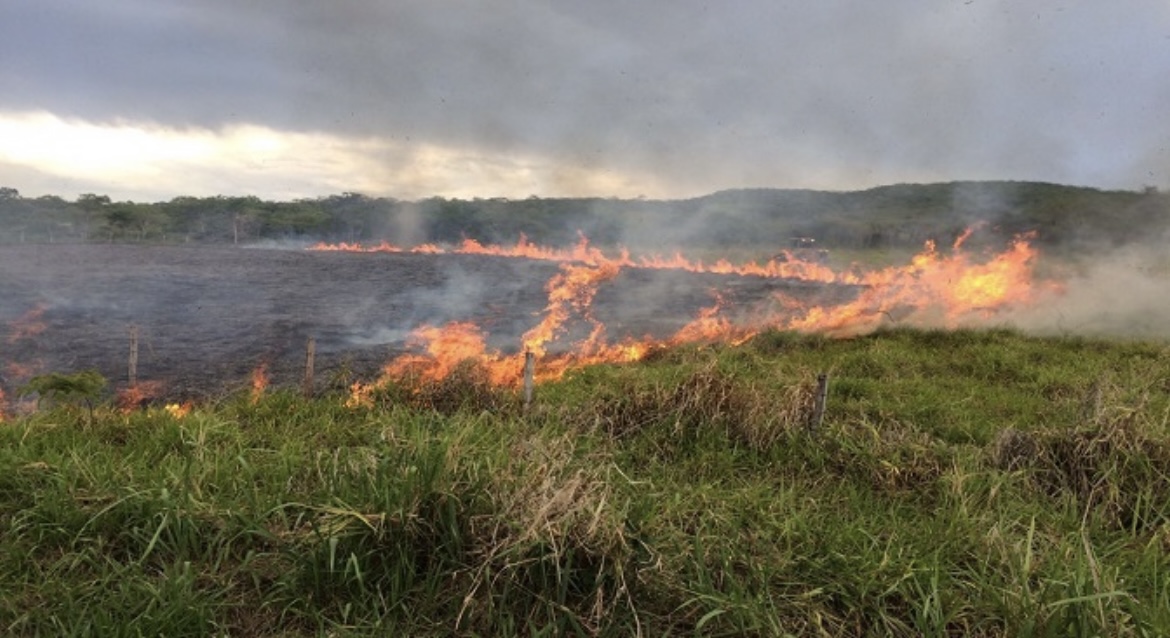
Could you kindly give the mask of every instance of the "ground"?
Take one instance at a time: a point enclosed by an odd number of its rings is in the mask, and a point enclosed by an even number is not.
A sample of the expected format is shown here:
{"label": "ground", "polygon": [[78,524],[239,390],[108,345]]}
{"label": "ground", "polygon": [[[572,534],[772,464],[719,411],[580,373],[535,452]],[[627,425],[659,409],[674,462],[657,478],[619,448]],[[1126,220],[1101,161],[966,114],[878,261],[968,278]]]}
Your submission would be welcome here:
{"label": "ground", "polygon": [[[407,349],[410,331],[421,325],[471,320],[485,331],[490,346],[506,352],[519,350],[521,334],[539,322],[550,297],[545,287],[560,267],[555,262],[473,255],[316,252],[301,249],[112,245],[0,246],[0,387],[10,396],[29,374],[96,369],[118,386],[127,382],[131,326],[139,333],[138,379],[159,382],[162,400],[208,397],[248,386],[252,371],[263,364],[273,385],[296,385],[303,374],[306,341],[314,338],[319,385],[350,375],[370,377],[388,360]],[[668,337],[721,296],[729,308],[765,303],[774,290],[802,300],[849,296],[849,290],[796,281],[625,267],[615,279],[599,285],[594,312],[611,340],[641,336]],[[566,348],[589,327],[579,320],[558,346]]]}

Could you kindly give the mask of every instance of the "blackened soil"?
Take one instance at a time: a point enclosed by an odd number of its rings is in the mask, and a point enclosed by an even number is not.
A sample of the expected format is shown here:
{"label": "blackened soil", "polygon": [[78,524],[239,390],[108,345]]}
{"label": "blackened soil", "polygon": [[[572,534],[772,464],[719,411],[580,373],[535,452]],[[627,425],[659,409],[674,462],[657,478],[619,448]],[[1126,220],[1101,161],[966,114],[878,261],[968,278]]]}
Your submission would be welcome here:
{"label": "blackened soil", "polygon": [[[127,382],[131,326],[139,333],[138,379],[161,382],[165,399],[208,398],[249,386],[251,372],[263,363],[274,385],[296,385],[302,377],[307,339],[315,339],[318,384],[322,387],[373,376],[383,363],[410,348],[409,333],[419,325],[471,320],[483,329],[492,348],[515,352],[521,334],[539,322],[548,300],[546,285],[559,269],[556,263],[484,256],[322,252],[226,247],[95,245],[0,246],[0,387],[10,395],[30,374],[95,369],[120,386]],[[855,290],[782,280],[628,268],[597,290],[594,317],[605,324],[607,337],[668,337],[721,295],[726,308],[749,308],[767,300],[774,290],[804,301],[833,302],[853,297]],[[565,334],[563,348],[589,327],[581,320]]]}

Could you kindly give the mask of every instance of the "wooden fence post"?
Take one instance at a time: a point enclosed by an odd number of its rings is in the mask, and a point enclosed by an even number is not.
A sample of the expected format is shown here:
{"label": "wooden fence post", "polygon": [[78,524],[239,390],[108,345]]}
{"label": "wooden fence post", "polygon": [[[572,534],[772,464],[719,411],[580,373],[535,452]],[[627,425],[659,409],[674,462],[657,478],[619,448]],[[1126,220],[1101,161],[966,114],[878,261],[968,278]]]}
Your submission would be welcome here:
{"label": "wooden fence post", "polygon": [[129,329],[130,337],[130,346],[128,366],[128,380],[130,387],[135,387],[137,382],[138,347],[139,331],[138,326],[132,324]]}
{"label": "wooden fence post", "polygon": [[303,393],[306,398],[311,398],[314,392],[314,376],[315,354],[315,339],[309,336],[306,346],[306,353],[305,368],[303,384]]}
{"label": "wooden fence post", "polygon": [[814,410],[809,425],[810,432],[815,432],[820,429],[823,419],[827,401],[829,378],[827,373],[819,373],[817,379],[817,387],[814,399]]}
{"label": "wooden fence post", "polygon": [[524,402],[524,411],[527,412],[530,408],[533,399],[535,356],[533,352],[525,350],[524,378],[523,382]]}

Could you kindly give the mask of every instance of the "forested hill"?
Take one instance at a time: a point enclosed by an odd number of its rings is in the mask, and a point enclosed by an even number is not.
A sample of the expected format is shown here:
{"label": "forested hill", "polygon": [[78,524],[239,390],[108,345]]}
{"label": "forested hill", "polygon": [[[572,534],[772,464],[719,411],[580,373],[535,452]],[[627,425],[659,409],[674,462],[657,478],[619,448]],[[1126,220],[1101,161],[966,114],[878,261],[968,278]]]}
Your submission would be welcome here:
{"label": "forested hill", "polygon": [[577,241],[580,232],[599,245],[668,247],[787,246],[793,237],[811,237],[826,248],[918,247],[928,238],[947,243],[972,224],[982,224],[984,237],[1003,238],[1032,230],[1041,244],[1079,247],[1116,245],[1161,235],[1170,227],[1170,195],[1149,187],[1141,191],[1114,191],[1032,182],[954,182],[921,185],[901,184],[848,192],[777,189],[736,189],[685,200],[634,200],[610,198],[447,199],[438,197],[413,201],[369,197],[354,193],[291,201],[268,201],[253,197],[181,197],[157,203],[116,202],[103,195],[85,194],[72,201],[53,196],[28,198],[11,188],[0,188],[0,243],[93,242],[253,243],[266,240],[388,242],[407,245],[429,242],[456,242],[466,238],[495,243],[513,243],[522,233],[537,243],[561,245]]}

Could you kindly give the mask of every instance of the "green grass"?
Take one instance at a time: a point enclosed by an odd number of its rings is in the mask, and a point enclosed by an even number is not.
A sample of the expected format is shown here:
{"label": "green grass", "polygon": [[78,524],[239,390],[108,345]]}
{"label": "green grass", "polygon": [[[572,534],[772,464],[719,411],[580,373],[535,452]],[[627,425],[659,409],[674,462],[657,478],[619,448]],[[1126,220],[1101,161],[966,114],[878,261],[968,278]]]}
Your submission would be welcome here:
{"label": "green grass", "polygon": [[[637,365],[593,367],[537,388],[536,405],[525,413],[513,392],[485,387],[471,368],[447,384],[385,388],[370,408],[346,409],[343,395],[304,400],[291,393],[230,397],[178,419],[160,408],[124,414],[65,405],[0,424],[0,634],[16,636],[361,636],[366,635],[1153,636],[1170,634],[1170,349],[1165,344],[1028,337],[1006,330],[945,332],[896,329],[849,340],[769,332],[740,347],[689,347],[663,351]],[[828,408],[820,428],[810,428],[810,411],[817,373],[830,374]]]}

